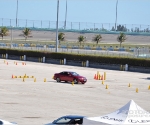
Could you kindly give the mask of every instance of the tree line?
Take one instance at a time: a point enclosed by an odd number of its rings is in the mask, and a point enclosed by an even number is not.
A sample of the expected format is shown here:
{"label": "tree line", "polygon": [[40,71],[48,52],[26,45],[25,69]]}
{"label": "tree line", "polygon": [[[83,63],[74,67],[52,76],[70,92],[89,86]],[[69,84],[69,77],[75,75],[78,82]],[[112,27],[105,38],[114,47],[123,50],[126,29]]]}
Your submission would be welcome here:
{"label": "tree line", "polygon": [[[9,35],[9,30],[5,27],[0,27],[0,35],[2,38],[3,41],[3,37]],[[125,34],[121,32],[118,36],[117,39],[117,40],[120,44],[120,48],[121,46],[121,44],[127,39]],[[31,30],[29,28],[25,28],[22,32],[24,37],[25,37],[25,42],[27,39],[31,34]],[[97,34],[93,37],[92,41],[96,42],[96,45],[98,45],[98,44],[102,39],[102,38],[101,34]],[[60,32],[58,35],[59,44],[61,41],[65,41],[65,33]],[[85,38],[83,35],[81,35],[77,38],[78,40],[78,41],[80,44],[80,46],[82,42],[83,44],[86,40],[86,36]]]}
{"label": "tree line", "polygon": [[123,25],[118,25],[116,29],[113,27],[112,27],[111,31],[117,31],[130,32],[150,32],[150,29],[148,28],[144,28],[146,29],[141,30],[141,28],[137,27],[129,29],[125,28],[127,27]]}

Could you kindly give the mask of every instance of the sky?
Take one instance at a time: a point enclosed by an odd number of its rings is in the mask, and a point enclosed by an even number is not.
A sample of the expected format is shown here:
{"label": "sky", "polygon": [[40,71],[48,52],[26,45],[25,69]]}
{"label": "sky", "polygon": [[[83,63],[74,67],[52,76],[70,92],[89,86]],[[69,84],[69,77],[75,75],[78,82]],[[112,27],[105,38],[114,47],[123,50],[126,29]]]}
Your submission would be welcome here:
{"label": "sky", "polygon": [[[82,22],[101,23],[110,23],[114,24],[115,23],[116,15],[116,0],[67,0],[68,9],[67,14],[67,21],[70,22]],[[57,19],[57,0],[18,0],[18,19],[26,20],[41,20],[56,21]],[[150,23],[150,0],[118,0],[118,16],[117,23],[122,24],[136,24],[149,25]],[[17,0],[0,0],[0,21],[3,17],[3,19],[16,19]],[[59,8],[59,21],[63,21],[65,20],[66,0],[58,0],[60,1]]]}

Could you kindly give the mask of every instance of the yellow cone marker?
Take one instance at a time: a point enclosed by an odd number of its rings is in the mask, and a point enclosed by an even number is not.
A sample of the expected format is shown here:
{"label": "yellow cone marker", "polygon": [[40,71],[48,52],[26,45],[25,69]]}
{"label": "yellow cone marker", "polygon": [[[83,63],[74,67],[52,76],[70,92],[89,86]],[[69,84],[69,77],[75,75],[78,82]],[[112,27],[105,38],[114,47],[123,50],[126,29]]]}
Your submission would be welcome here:
{"label": "yellow cone marker", "polygon": [[51,78],[54,79],[54,76]]}
{"label": "yellow cone marker", "polygon": [[104,80],[106,80],[106,72],[104,72]]}
{"label": "yellow cone marker", "polygon": [[23,77],[23,82],[25,82],[25,79]]}
{"label": "yellow cone marker", "polygon": [[31,78],[34,78],[34,76],[31,76]]}
{"label": "yellow cone marker", "polygon": [[150,90],[150,86],[149,84],[148,90]]}
{"label": "yellow cone marker", "polygon": [[36,82],[36,78],[35,77],[34,82]]}
{"label": "yellow cone marker", "polygon": [[46,82],[46,78],[44,78],[44,82]]}
{"label": "yellow cone marker", "polygon": [[72,85],[74,86],[74,81],[72,81]]}
{"label": "yellow cone marker", "polygon": [[129,82],[128,87],[131,87],[131,84]]}
{"label": "yellow cone marker", "polygon": [[102,79],[101,78],[100,74],[98,74],[98,80]]}
{"label": "yellow cone marker", "polygon": [[104,86],[104,81],[102,79],[102,83]]}
{"label": "yellow cone marker", "polygon": [[107,84],[105,89],[108,89],[108,85]]}
{"label": "yellow cone marker", "polygon": [[137,87],[136,89],[136,93],[140,92],[139,91]]}

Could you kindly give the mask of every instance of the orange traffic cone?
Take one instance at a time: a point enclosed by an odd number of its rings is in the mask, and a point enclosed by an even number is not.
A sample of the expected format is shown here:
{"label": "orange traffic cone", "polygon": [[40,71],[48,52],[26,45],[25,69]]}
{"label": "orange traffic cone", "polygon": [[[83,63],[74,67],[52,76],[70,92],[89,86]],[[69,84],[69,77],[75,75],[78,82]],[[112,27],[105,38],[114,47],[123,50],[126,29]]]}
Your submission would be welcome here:
{"label": "orange traffic cone", "polygon": [[16,64],[17,66],[17,61]]}
{"label": "orange traffic cone", "polygon": [[22,65],[24,65],[24,62],[22,62]]}
{"label": "orange traffic cone", "polygon": [[101,80],[105,80],[103,78],[103,74],[101,77]]}
{"label": "orange traffic cone", "polygon": [[13,74],[12,77],[13,78],[14,78]]}
{"label": "orange traffic cone", "polygon": [[95,73],[94,79],[96,80],[96,75]]}
{"label": "orange traffic cone", "polygon": [[96,80],[98,80],[98,73],[96,76]]}

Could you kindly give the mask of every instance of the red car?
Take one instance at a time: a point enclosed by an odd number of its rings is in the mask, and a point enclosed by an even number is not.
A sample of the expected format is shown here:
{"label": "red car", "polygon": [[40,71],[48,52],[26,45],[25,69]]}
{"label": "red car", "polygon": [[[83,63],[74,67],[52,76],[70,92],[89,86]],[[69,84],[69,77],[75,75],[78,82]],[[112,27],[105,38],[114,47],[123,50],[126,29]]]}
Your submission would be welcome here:
{"label": "red car", "polygon": [[87,80],[85,77],[81,76],[75,72],[64,71],[59,73],[54,74],[54,80],[56,80],[58,82],[64,81],[67,82],[74,82],[76,84],[80,83],[84,84],[88,81]]}

